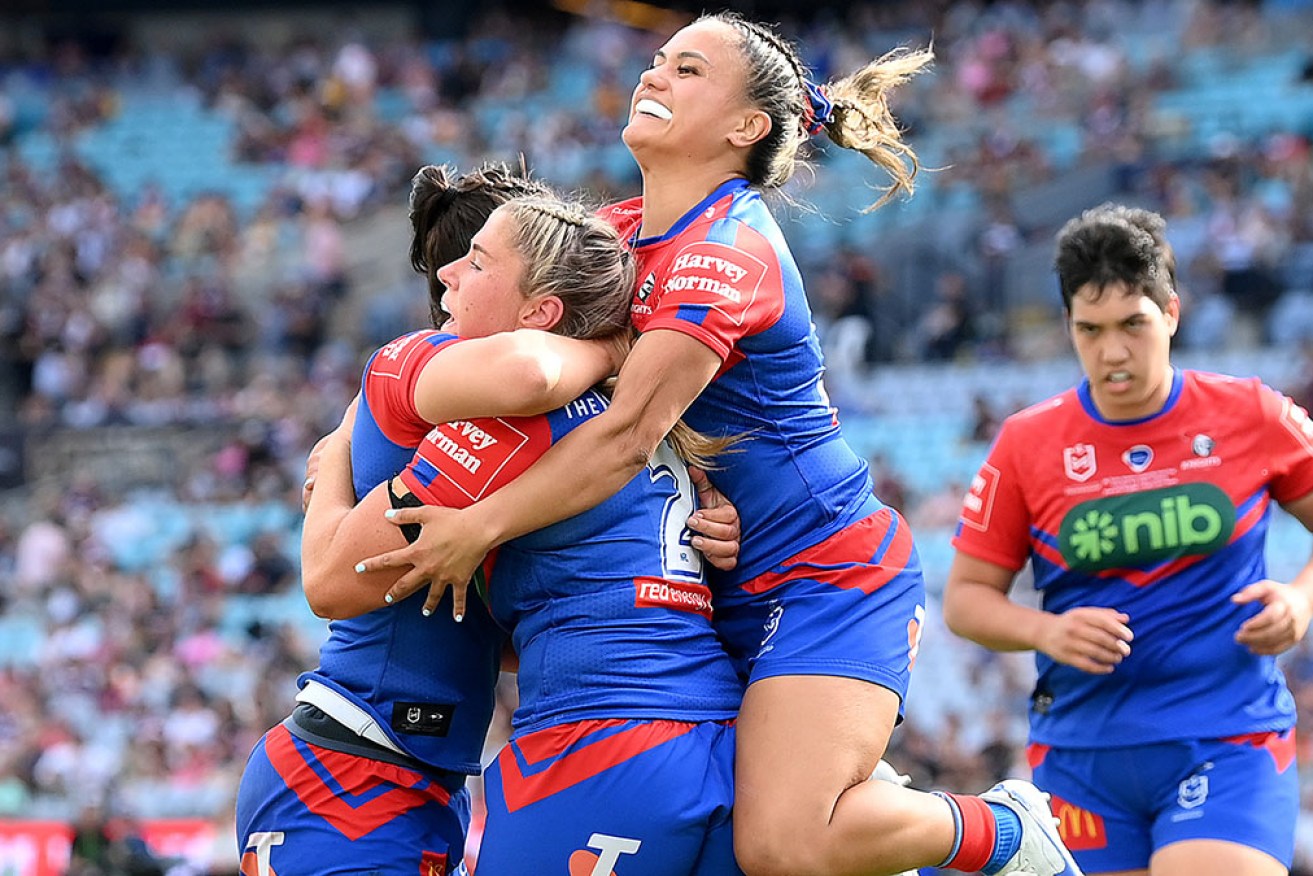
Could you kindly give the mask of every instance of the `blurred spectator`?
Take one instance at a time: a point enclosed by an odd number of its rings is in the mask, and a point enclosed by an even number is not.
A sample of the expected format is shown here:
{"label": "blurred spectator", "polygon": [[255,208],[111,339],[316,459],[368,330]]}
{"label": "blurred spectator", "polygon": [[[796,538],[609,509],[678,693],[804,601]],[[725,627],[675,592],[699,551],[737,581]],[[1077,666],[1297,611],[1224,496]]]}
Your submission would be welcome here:
{"label": "blurred spectator", "polygon": [[[405,258],[370,240],[374,220],[401,212],[414,168],[435,156],[465,162],[523,152],[537,176],[608,199],[633,194],[633,161],[612,159],[636,73],[623,63],[655,48],[652,34],[594,18],[473,16],[467,38],[374,40],[357,30],[264,42],[201,34],[186,54],[124,47],[121,56],[98,59],[64,39],[9,66],[0,114],[0,410],[43,452],[66,432],[114,426],[126,433],[176,429],[197,451],[145,496],[52,477],[0,518],[0,648],[0,813],[75,818],[87,784],[115,785],[115,811],[140,816],[223,813],[250,744],[286,713],[293,678],[314,659],[318,627],[298,603],[295,546],[303,456],[355,394],[362,353],[412,319],[420,288],[376,282],[376,265]],[[1237,64],[1302,47],[1308,4],[1285,10],[1296,26],[1272,27],[1264,3],[1021,3],[859,3],[819,16],[795,15],[808,60],[835,68],[893,43],[934,41],[938,73],[914,81],[897,111],[927,165],[917,197],[852,223],[822,226],[813,262],[803,266],[830,372],[825,379],[842,413],[893,404],[868,392],[873,366],[903,359],[942,362],[1011,355],[1017,268],[1049,257],[1029,243],[1048,234],[1027,196],[1071,170],[1102,163],[1121,168],[1118,185],[1167,211],[1190,309],[1180,343],[1209,350],[1243,344],[1237,308],[1276,344],[1307,340],[1303,277],[1313,270],[1313,170],[1306,124],[1209,138],[1157,105],[1161,93],[1193,86],[1190,47],[1228,48]],[[965,674],[971,713],[917,728],[915,709],[893,741],[918,782],[986,784],[1001,771],[1023,769],[1018,737],[989,718],[998,702],[1027,695],[1013,668],[934,641]],[[227,151],[203,187],[175,185],[164,172],[124,187],[113,155],[79,148],[80,138],[110,130],[143,95],[173,100],[231,128]],[[887,457],[871,457],[877,492],[921,528],[953,524],[963,487],[944,483],[920,496]],[[865,184],[821,152],[812,196],[819,204]],[[1313,673],[1292,659],[1303,714],[1313,714]],[[97,449],[95,455],[127,480],[132,455]],[[968,428],[982,442],[992,419],[977,400]],[[247,171],[262,187],[248,200],[226,181]],[[1313,377],[1292,392],[1313,403]],[[1250,96],[1255,105],[1286,99],[1265,91]],[[179,126],[151,134],[167,143]]]}

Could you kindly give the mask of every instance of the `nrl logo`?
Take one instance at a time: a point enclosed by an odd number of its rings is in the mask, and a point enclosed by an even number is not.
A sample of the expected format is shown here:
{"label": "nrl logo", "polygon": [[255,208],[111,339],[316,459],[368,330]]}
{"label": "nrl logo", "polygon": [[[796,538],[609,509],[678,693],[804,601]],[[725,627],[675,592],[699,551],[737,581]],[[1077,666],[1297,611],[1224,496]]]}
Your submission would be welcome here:
{"label": "nrl logo", "polygon": [[1094,446],[1087,444],[1081,443],[1065,448],[1063,452],[1064,470],[1068,478],[1077,482],[1084,482],[1090,479],[1097,471],[1097,464]]}

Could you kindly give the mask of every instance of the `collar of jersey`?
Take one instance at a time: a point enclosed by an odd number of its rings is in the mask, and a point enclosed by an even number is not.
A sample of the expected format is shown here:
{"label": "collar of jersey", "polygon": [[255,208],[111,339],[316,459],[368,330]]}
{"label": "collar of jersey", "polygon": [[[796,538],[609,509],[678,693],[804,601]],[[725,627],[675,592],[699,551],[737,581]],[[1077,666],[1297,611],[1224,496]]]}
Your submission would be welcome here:
{"label": "collar of jersey", "polygon": [[1077,389],[1078,398],[1085,412],[1093,419],[1103,424],[1116,427],[1127,426],[1133,426],[1147,422],[1167,413],[1173,408],[1180,396],[1183,389],[1184,379],[1183,372],[1179,369],[1174,368],[1172,386],[1169,396],[1162,408],[1156,412],[1140,418],[1129,420],[1108,420],[1101,415],[1093,401],[1090,391],[1089,377],[1083,378]]}
{"label": "collar of jersey", "polygon": [[748,180],[741,178],[734,178],[723,183],[696,205],[687,212],[669,229],[662,235],[645,238],[634,237],[631,242],[631,247],[635,249],[672,239],[681,233],[709,207],[727,196],[731,197],[749,186]]}

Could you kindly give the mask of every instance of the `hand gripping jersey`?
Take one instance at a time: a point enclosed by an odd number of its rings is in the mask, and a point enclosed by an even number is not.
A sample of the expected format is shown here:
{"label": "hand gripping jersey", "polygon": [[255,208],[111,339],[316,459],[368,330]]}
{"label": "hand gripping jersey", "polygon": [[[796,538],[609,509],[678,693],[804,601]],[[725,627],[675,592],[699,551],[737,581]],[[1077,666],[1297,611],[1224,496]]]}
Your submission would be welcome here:
{"label": "hand gripping jersey", "polygon": [[[688,722],[726,720],[736,716],[743,689],[710,623],[711,594],[705,582],[702,557],[691,548],[685,523],[695,508],[695,492],[685,466],[664,443],[648,466],[623,489],[596,508],[503,544],[485,568],[494,616],[512,635],[519,660],[520,705],[512,720],[517,733],[584,719],[670,719]],[[485,419],[440,425],[425,438],[401,480],[428,504],[465,504],[479,499],[520,474],[560,438],[607,407],[607,398],[591,391],[562,408],[538,417]]]}
{"label": "hand gripping jersey", "polygon": [[[873,496],[867,465],[845,442],[822,385],[822,356],[800,275],[777,224],[758,195],[743,179],[726,182],[659,238],[636,239],[643,215],[641,198],[608,207],[603,213],[632,244],[636,256],[638,284],[632,304],[633,323],[642,332],[665,329],[687,333],[717,352],[724,364],[684,417],[692,427],[712,436],[744,435],[733,450],[717,460],[716,484],[739,509],[744,531],[738,565],[733,572],[715,575],[717,611],[734,612],[740,603],[757,599],[740,586],[779,563],[883,508]],[[759,625],[745,642],[724,629],[732,650],[754,652],[760,641]]]}
{"label": "hand gripping jersey", "polygon": [[1129,655],[1110,675],[1090,675],[1037,654],[1038,680],[1031,707],[1031,741],[1053,746],[1106,747],[1191,738],[1217,738],[1289,728],[1294,723],[1294,705],[1273,657],[1256,656],[1232,640],[1239,625],[1260,607],[1232,604],[1230,595],[1265,576],[1264,543],[1273,501],[1292,501],[1313,492],[1313,427],[1304,411],[1260,382],[1188,371],[1177,372],[1164,410],[1143,420],[1113,423],[1101,419],[1090,397],[1088,382],[1008,418],[967,496],[953,545],[964,553],[1016,571],[1030,558],[1045,609],[1056,614],[1078,606],[1106,606],[1126,612],[1135,637]]}
{"label": "hand gripping jersey", "polygon": [[[391,741],[416,760],[443,769],[477,775],[483,744],[494,705],[493,692],[504,638],[479,600],[470,599],[463,623],[454,623],[448,603],[426,618],[420,612],[423,590],[406,600],[356,618],[331,621],[329,637],[320,650],[320,667],[300,676],[299,687],[312,681],[334,690],[368,713]],[[444,345],[460,341],[454,335],[428,330],[406,335],[381,348],[370,359],[363,374],[361,399],[352,436],[352,465],[357,498],[403,470],[431,428],[414,412],[413,386],[425,363]],[[477,498],[451,489],[442,494],[440,504],[462,507]],[[506,483],[496,465],[483,468],[487,490]],[[460,447],[472,452],[479,438],[459,435]]]}

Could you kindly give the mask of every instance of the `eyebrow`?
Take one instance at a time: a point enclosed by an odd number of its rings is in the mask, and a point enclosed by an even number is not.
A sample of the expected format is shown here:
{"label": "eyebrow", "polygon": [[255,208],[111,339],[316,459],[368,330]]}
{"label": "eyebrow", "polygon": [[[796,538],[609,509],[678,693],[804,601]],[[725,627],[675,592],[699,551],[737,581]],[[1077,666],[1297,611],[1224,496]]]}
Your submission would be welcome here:
{"label": "eyebrow", "polygon": [[487,249],[478,243],[472,241],[470,246],[472,251],[476,251],[486,256],[490,256],[491,255]]}
{"label": "eyebrow", "polygon": [[[676,58],[690,58],[700,60],[709,64],[710,62],[706,56],[699,52],[688,50],[677,53]],[[657,50],[654,55],[665,59],[666,53],[661,50]]]}

